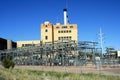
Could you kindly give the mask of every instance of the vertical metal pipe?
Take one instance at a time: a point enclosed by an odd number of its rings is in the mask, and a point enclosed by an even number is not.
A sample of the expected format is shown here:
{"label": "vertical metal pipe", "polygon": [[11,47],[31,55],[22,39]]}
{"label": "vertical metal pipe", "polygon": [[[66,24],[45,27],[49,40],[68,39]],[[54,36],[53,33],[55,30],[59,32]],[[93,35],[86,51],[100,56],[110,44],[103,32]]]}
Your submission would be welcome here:
{"label": "vertical metal pipe", "polygon": [[54,26],[52,24],[52,44],[54,44]]}
{"label": "vertical metal pipe", "polygon": [[68,24],[67,23],[67,9],[62,10],[64,11],[64,25]]}

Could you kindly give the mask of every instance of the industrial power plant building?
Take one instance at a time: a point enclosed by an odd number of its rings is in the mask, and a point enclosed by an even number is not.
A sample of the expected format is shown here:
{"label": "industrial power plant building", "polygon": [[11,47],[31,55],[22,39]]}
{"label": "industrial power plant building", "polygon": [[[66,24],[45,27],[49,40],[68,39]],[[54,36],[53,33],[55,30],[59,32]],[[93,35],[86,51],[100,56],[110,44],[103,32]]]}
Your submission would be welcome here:
{"label": "industrial power plant building", "polygon": [[51,42],[60,41],[64,41],[69,42],[69,40],[72,40],[76,42],[77,44],[78,40],[78,33],[77,24],[69,24],[68,22],[67,9],[65,9],[63,10],[64,14],[64,24],[56,23],[55,25],[49,22],[50,21],[45,21],[44,23],[40,25],[41,31],[41,40],[35,40],[21,41],[17,41],[17,47],[21,47],[33,45],[40,45],[41,43],[42,41],[42,43]]}
{"label": "industrial power plant building", "polygon": [[63,25],[59,23],[58,23],[55,25],[52,24],[48,22],[45,22],[45,23],[41,25],[41,40],[44,42],[48,42],[57,41],[61,40],[59,41],[64,40],[62,41],[73,40],[78,41],[77,32],[77,24],[63,24]]}

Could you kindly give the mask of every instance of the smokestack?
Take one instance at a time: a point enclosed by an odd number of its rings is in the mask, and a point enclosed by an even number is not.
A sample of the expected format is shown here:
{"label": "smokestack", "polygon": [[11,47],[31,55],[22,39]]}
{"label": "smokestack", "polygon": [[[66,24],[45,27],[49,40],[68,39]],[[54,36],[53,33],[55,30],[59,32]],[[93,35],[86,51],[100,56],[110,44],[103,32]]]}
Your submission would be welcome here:
{"label": "smokestack", "polygon": [[66,8],[62,11],[64,11],[64,24],[65,26],[68,22],[67,17],[67,9]]}

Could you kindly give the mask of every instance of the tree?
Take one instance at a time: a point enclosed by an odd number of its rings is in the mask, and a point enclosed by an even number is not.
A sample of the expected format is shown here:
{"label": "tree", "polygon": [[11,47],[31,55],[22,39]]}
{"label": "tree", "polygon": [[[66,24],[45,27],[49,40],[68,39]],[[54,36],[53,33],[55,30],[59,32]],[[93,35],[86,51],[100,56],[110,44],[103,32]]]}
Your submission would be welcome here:
{"label": "tree", "polygon": [[9,68],[7,69],[11,68],[9,67],[14,68],[15,64],[12,60],[5,58],[2,60],[2,66],[5,68]]}

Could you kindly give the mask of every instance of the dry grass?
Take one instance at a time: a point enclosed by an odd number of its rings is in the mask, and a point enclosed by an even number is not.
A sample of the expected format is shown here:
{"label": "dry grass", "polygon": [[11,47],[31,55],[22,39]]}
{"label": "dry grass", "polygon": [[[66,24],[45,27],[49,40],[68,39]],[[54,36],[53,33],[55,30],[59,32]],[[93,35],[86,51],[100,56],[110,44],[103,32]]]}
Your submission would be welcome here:
{"label": "dry grass", "polygon": [[104,75],[89,73],[85,74],[81,73],[81,74],[70,73],[56,72],[41,71],[33,70],[25,70],[11,69],[0,69],[0,80],[120,80],[120,76],[114,76]]}

